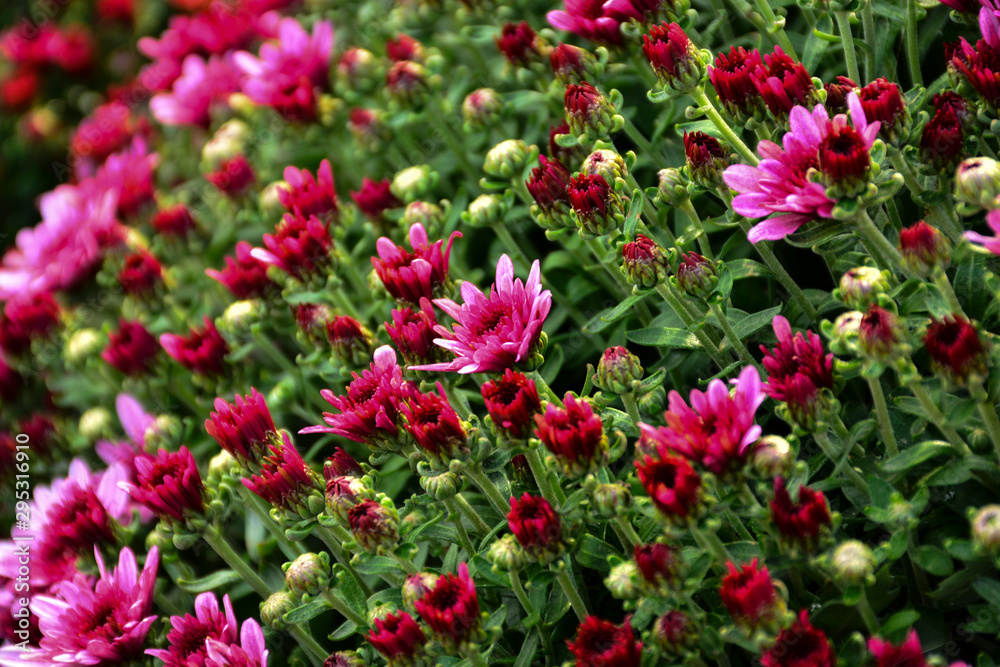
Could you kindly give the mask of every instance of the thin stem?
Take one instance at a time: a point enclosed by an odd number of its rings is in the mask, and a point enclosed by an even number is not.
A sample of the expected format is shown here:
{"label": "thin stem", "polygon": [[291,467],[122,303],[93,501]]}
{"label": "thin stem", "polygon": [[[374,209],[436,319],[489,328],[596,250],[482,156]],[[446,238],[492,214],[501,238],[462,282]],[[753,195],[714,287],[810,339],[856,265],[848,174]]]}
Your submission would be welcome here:
{"label": "thin stem", "polygon": [[744,363],[752,365],[761,373],[765,372],[760,365],[750,354],[742,340],[733,328],[726,315],[718,304],[713,300],[709,300],[709,308],[716,318],[730,344]]}
{"label": "thin stem", "polygon": [[919,194],[927,190],[920,181],[904,157],[898,150],[893,149],[889,151],[891,164],[904,178],[904,182],[909,190],[914,194]]}
{"label": "thin stem", "polygon": [[989,435],[997,452],[998,457],[1000,457],[1000,421],[997,416],[995,404],[990,400],[978,402],[977,406],[986,426]]}
{"label": "thin stem", "polygon": [[905,38],[908,66],[910,73],[912,82],[914,86],[923,87],[923,82],[922,73],[920,67],[919,49],[917,29],[917,0],[907,0],[907,11],[905,31]]}
{"label": "thin stem", "polygon": [[449,513],[449,517],[455,527],[462,545],[470,556],[474,555],[476,551],[462,522],[462,515],[455,502],[451,499],[445,499],[444,504]]}
{"label": "thin stem", "polygon": [[633,392],[629,392],[620,396],[630,420],[635,424],[638,424],[641,420],[635,396]]}
{"label": "thin stem", "polygon": [[705,231],[704,226],[699,215],[693,206],[690,199],[686,199],[678,206],[688,217],[698,233],[697,239],[700,251],[703,256],[709,259],[713,259],[712,250]]}
{"label": "thin stem", "polygon": [[414,574],[418,572],[418,570],[412,562],[402,557],[395,553],[391,553],[390,556],[407,574]]}
{"label": "thin stem", "polygon": [[556,578],[569,601],[575,613],[580,621],[584,621],[589,614],[585,604],[580,595],[572,578],[569,573],[568,557],[564,563],[565,567],[560,568],[556,570]]}
{"label": "thin stem", "polygon": [[285,556],[293,560],[305,552],[301,544],[295,543],[288,539],[284,531],[271,517],[263,505],[264,501],[255,494],[251,492],[242,483],[235,486],[243,501],[258,517],[268,532],[274,537]]}
{"label": "thin stem", "polygon": [[730,511],[724,511],[723,515],[726,521],[736,532],[743,540],[752,542],[755,541],[753,537],[749,532],[739,517],[734,513]]}
{"label": "thin stem", "polygon": [[[529,617],[537,613],[535,606],[531,603],[529,597],[520,580],[519,574],[517,570],[511,570],[508,574],[511,585],[514,592],[526,614]],[[553,648],[551,643],[551,639],[541,623],[539,622],[536,629],[543,645],[545,651],[548,656],[553,656]]]}
{"label": "thin stem", "polygon": [[608,274],[617,285],[621,293],[619,296],[627,297],[631,292],[631,286],[627,281],[625,277],[620,271],[613,269],[606,263],[607,251],[603,245],[598,239],[588,238],[583,241],[587,246],[604,271]]}
{"label": "thin stem", "polygon": [[857,61],[852,30],[850,26],[850,17],[848,12],[843,10],[837,10],[835,14],[849,77],[856,82],[862,82]]}
{"label": "thin stem", "polygon": [[559,406],[563,405],[562,400],[555,393],[537,370],[533,370],[524,374],[534,381],[537,389],[541,390],[542,393],[546,395],[549,400]]}
{"label": "thin stem", "polygon": [[914,532],[913,530],[907,530],[908,538],[908,543],[907,556],[913,571],[914,579],[916,583],[921,602],[925,602],[928,596],[932,591],[927,578],[922,568],[919,567],[913,558],[917,545]]}
{"label": "thin stem", "polygon": [[633,141],[643,154],[651,157],[657,155],[658,153],[649,141],[634,124],[629,117],[622,115],[625,121],[624,130],[629,138]]}
{"label": "thin stem", "polygon": [[755,0],[755,4],[757,9],[764,19],[765,23],[764,29],[775,37],[776,41],[782,48],[792,59],[797,61],[798,57],[788,37],[783,28],[778,25],[778,20],[771,7],[768,0]]}
{"label": "thin stem", "polygon": [[868,378],[867,381],[875,406],[876,415],[883,441],[885,444],[887,456],[896,456],[899,452],[898,444],[896,440],[889,416],[886,399],[881,384],[880,378]]}
{"label": "thin stem", "polygon": [[[819,314],[797,283],[790,275],[773,252],[770,242],[761,241],[754,244],[754,248],[764,261],[767,266],[775,273],[779,282],[790,294],[792,298],[812,321],[816,322]],[[752,225],[749,221],[741,218],[740,225],[745,233],[749,233]]]}
{"label": "thin stem", "polygon": [[740,155],[747,162],[753,166],[757,166],[760,161],[757,157],[736,134],[715,108],[713,104],[704,91],[703,87],[699,85],[688,93],[696,103],[701,111],[705,114],[722,134],[726,140]]}
{"label": "thin stem", "polygon": [[628,549],[628,553],[633,553],[636,547],[643,542],[629,521],[623,517],[615,517],[614,523],[619,529],[619,535],[622,539],[624,546]]}
{"label": "thin stem", "polygon": [[546,465],[539,446],[527,448],[525,454],[530,469],[538,487],[543,497],[553,508],[558,509],[561,505],[560,494],[557,494],[555,487],[550,478],[548,469]]}
{"label": "thin stem", "polygon": [[332,609],[336,611],[359,627],[364,627],[367,625],[366,620],[349,606],[346,601],[339,596],[335,590],[331,589],[323,591],[322,596]]}
{"label": "thin stem", "polygon": [[889,266],[883,267],[894,271],[898,271],[902,265],[902,258],[899,252],[896,248],[882,233],[871,219],[866,210],[861,209],[855,219],[859,231],[863,237],[869,240],[879,253],[883,255]]}
{"label": "thin stem", "polygon": [[969,447],[953,427],[946,425],[946,417],[920,383],[919,378],[907,383],[907,387],[918,401],[928,417],[956,449],[961,456],[967,456],[972,453]]}
{"label": "thin stem", "polygon": [[[372,592],[371,588],[354,568],[351,563],[341,544],[351,538],[350,534],[338,526],[334,528],[325,526],[317,523],[313,528],[313,532],[324,544],[337,561],[355,580],[366,594],[370,596]],[[388,583],[393,583],[388,578],[382,577]]]}
{"label": "thin stem", "polygon": [[712,567],[720,574],[727,572],[726,564],[730,562],[735,562],[728,550],[715,533],[711,531],[705,531],[698,527],[692,526],[691,531],[692,535],[702,548],[707,551],[712,555],[714,561]]}
{"label": "thin stem", "polygon": [[261,598],[266,600],[272,594],[272,590],[254,570],[235,552],[219,529],[214,526],[208,526],[202,533],[202,537],[209,546],[225,561],[228,566],[239,574],[241,578],[253,588]]}
{"label": "thin stem", "polygon": [[875,636],[879,628],[878,622],[867,596],[866,589],[862,585],[860,598],[858,602],[858,609],[866,626],[870,635]]}
{"label": "thin stem", "polygon": [[949,308],[952,312],[965,317],[964,311],[953,289],[949,279],[944,269],[939,266],[934,268],[933,279],[935,285],[941,293],[945,300]]}
{"label": "thin stem", "polygon": [[[672,293],[668,286],[662,283],[656,286],[656,290],[664,299],[690,330],[693,328],[693,321],[683,305]],[[699,328],[691,332],[699,342],[702,348],[710,357],[720,370],[726,368],[729,364],[723,359],[722,354],[719,349],[706,335],[703,328]]]}
{"label": "thin stem", "polygon": [[478,464],[472,464],[465,467],[464,472],[468,477],[487,497],[495,508],[504,516],[509,513],[510,509],[509,499],[504,498],[504,496],[492,481],[488,477]]}
{"label": "thin stem", "polygon": [[323,665],[329,655],[329,651],[325,650],[312,636],[304,627],[297,625],[289,625],[287,629],[288,634],[292,636],[300,646],[314,665],[318,666]]}
{"label": "thin stem", "polygon": [[490,528],[476,512],[461,494],[457,494],[452,500],[465,518],[469,520],[477,534],[477,537],[485,536],[490,532]]}
{"label": "thin stem", "polygon": [[[826,432],[814,432],[814,438],[830,462],[837,466],[842,454],[831,440]],[[867,496],[871,493],[868,484],[854,468],[849,463],[841,468],[849,482],[857,489]]]}
{"label": "thin stem", "polygon": [[[877,39],[872,5],[872,0],[865,0],[862,9],[862,20],[863,32],[865,43],[871,46],[875,44]],[[865,81],[873,81],[875,77],[875,57],[874,48],[869,48],[865,53]],[[855,82],[861,84],[860,79]]]}

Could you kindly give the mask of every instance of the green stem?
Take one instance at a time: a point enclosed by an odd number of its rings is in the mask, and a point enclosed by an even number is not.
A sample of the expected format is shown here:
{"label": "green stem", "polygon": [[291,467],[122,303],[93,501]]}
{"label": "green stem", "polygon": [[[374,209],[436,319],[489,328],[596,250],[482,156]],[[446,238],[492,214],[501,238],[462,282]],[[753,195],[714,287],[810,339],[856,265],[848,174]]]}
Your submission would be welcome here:
{"label": "green stem", "polygon": [[911,76],[911,80],[914,86],[923,87],[923,82],[922,73],[920,67],[919,49],[917,29],[917,0],[907,0],[907,10],[905,32],[905,38],[908,66]]}
{"label": "green stem", "polygon": [[585,604],[580,595],[572,578],[569,573],[568,556],[563,563],[564,566],[556,570],[556,578],[569,601],[575,613],[580,621],[584,621],[589,614]]}
{"label": "green stem", "polygon": [[562,500],[565,499],[561,492],[561,488],[558,493],[549,475],[549,472],[542,455],[540,446],[535,446],[527,448],[525,455],[532,473],[540,492],[547,502],[555,509],[561,508]]}
{"label": "green stem", "polygon": [[688,93],[704,114],[709,118],[733,149],[737,151],[744,160],[753,166],[757,166],[760,160],[746,145],[722,117],[706,94],[703,87],[699,85]]}
{"label": "green stem", "polygon": [[486,535],[490,532],[490,528],[476,512],[462,495],[458,494],[452,499],[459,510],[470,522],[478,534],[477,537],[481,537]]}
{"label": "green stem", "polygon": [[473,167],[467,156],[468,152],[464,146],[464,139],[456,137],[452,127],[448,125],[445,119],[449,117],[447,110],[439,103],[438,110],[433,110],[429,109],[424,115],[425,119],[429,115],[432,119],[432,124],[436,126],[441,131],[443,138],[449,149],[455,156],[461,165],[463,170],[468,174],[478,174],[481,170],[481,165],[480,168]]}
{"label": "green stem", "polygon": [[965,457],[972,453],[967,444],[953,427],[946,425],[946,417],[920,383],[918,378],[908,383],[907,387],[918,401],[929,419],[945,436],[956,449],[961,456]]}
{"label": "green stem", "polygon": [[886,454],[893,457],[899,453],[899,448],[892,427],[888,412],[887,402],[882,388],[880,378],[868,378],[867,381],[874,402],[877,419],[884,444],[886,448]]}
{"label": "green stem", "polygon": [[356,319],[361,320],[361,316],[359,312],[354,306],[352,300],[345,295],[342,290],[344,286],[342,283],[341,287],[334,289],[329,292],[332,300],[337,308],[341,309],[346,314]]}
{"label": "green stem", "polygon": [[[754,248],[771,271],[775,273],[779,283],[788,291],[792,298],[809,318],[812,322],[816,322],[818,318],[818,313],[797,283],[790,275],[773,252],[771,243],[767,241],[760,241],[754,244]],[[752,225],[748,220],[740,219],[740,225],[745,233],[749,233]]]}
{"label": "green stem", "polygon": [[636,546],[640,545],[642,541],[640,537],[630,522],[623,517],[615,517],[614,523],[618,528],[623,539],[623,545],[628,549],[627,553],[633,553]]}
{"label": "green stem", "polygon": [[418,570],[412,562],[402,557],[395,553],[390,553],[390,557],[408,574],[414,574],[418,572]]}
{"label": "green stem", "polygon": [[891,164],[904,178],[904,182],[909,190],[914,194],[918,194],[923,193],[926,189],[920,181],[902,154],[896,148],[889,151]]}
{"label": "green stem", "polygon": [[619,297],[627,297],[631,292],[631,286],[627,281],[625,277],[620,271],[613,269],[606,263],[607,251],[603,244],[598,239],[592,238],[584,239],[584,244],[588,247],[595,258],[604,271],[608,274],[618,287],[620,292]]}
{"label": "green stem", "polygon": [[555,393],[537,370],[533,370],[525,373],[526,376],[534,381],[537,389],[538,389],[547,397],[549,401],[554,403],[559,406],[563,405],[562,400]]}
{"label": "green stem", "polygon": [[444,504],[449,513],[449,518],[455,527],[462,545],[470,556],[475,555],[476,551],[462,522],[462,516],[455,502],[451,499],[445,499]]}
{"label": "green stem", "polygon": [[702,548],[710,553],[713,557],[713,562],[712,566],[718,573],[722,574],[727,571],[726,564],[735,561],[725,546],[714,532],[702,530],[700,527],[692,526],[691,531],[692,535]]}
{"label": "green stem", "polygon": [[620,396],[630,420],[637,425],[641,420],[635,396],[633,392],[629,392]]}
{"label": "green stem", "polygon": [[628,116],[622,115],[625,121],[624,128],[625,133],[636,145],[643,154],[652,157],[657,155],[658,153],[649,141],[634,124]]}
{"label": "green stem", "polygon": [[703,256],[709,259],[713,259],[712,250],[705,231],[704,226],[699,215],[693,206],[690,199],[686,199],[678,206],[688,217],[698,233],[697,239],[700,251]]}
{"label": "green stem", "polygon": [[328,589],[322,592],[322,596],[329,605],[333,609],[352,622],[360,628],[366,627],[367,623],[365,619],[351,608],[346,601],[339,596],[335,590]]}
{"label": "green stem", "polygon": [[[366,594],[370,596],[372,592],[371,588],[354,568],[342,546],[342,542],[352,539],[349,533],[339,526],[335,529],[317,523],[313,528],[313,532],[324,544],[340,565],[351,575]],[[392,584],[390,580],[383,577],[386,582]]]}
{"label": "green stem", "polygon": [[288,634],[292,636],[300,646],[314,665],[319,666],[324,664],[325,660],[329,657],[330,653],[321,646],[304,627],[297,625],[289,625],[287,629]]}
{"label": "green stem", "polygon": [[933,272],[933,282],[944,298],[950,310],[954,313],[965,317],[965,314],[955,292],[945,271],[942,267],[936,266]]}
{"label": "green stem", "polygon": [[865,587],[862,585],[861,590],[860,598],[858,602],[858,609],[868,631],[871,636],[875,636],[879,628],[879,624],[868,599]]}
{"label": "green stem", "polygon": [[[826,432],[815,432],[813,435],[817,443],[830,462],[837,466],[843,454],[831,440]],[[841,468],[849,482],[857,489],[867,496],[871,493],[868,484],[854,468],[849,463]]]}
{"label": "green stem", "polygon": [[474,646],[467,652],[466,656],[470,663],[475,667],[488,667],[488,663],[482,655],[478,646]]}
{"label": "green stem", "polygon": [[765,23],[764,30],[770,34],[774,35],[777,42],[782,48],[792,59],[797,61],[798,57],[783,27],[779,27],[777,18],[769,4],[769,0],[754,0],[758,11],[764,19]]}
{"label": "green stem", "polygon": [[[865,0],[862,9],[862,19],[863,31],[865,42],[869,45],[875,44],[877,39],[872,5],[872,0]],[[875,58],[874,49],[870,48],[865,52],[865,69],[866,81],[872,81],[875,77]],[[859,80],[855,80],[860,86],[863,82]]]}
{"label": "green stem", "polygon": [[977,406],[986,426],[989,435],[997,452],[998,457],[1000,457],[1000,421],[997,416],[996,408],[993,402],[988,399],[984,401],[978,402]]}
{"label": "green stem", "polygon": [[866,210],[861,209],[855,219],[859,231],[878,251],[889,265],[883,267],[895,272],[900,270],[903,264],[901,255],[894,245],[886,238],[871,219]]}
{"label": "green stem", "polygon": [[210,525],[202,533],[202,537],[209,546],[225,561],[228,566],[239,574],[240,578],[251,586],[264,601],[272,594],[272,590],[263,580],[233,549],[217,527]]}
{"label": "green stem", "polygon": [[468,477],[487,497],[495,508],[499,511],[501,515],[506,516],[510,511],[510,507],[509,498],[505,498],[498,488],[488,477],[478,464],[471,464],[465,467],[464,472]]}
{"label": "green stem", "polygon": [[[529,617],[537,613],[535,606],[531,603],[529,597],[520,580],[519,574],[517,570],[511,570],[508,575],[512,588],[515,594],[526,614]],[[536,628],[547,655],[553,656],[553,649],[550,636],[545,630],[542,624],[539,622]]]}
{"label": "green stem", "polygon": [[[660,283],[655,288],[658,292],[682,320],[690,331],[693,327],[694,323],[689,314],[682,304],[671,291],[669,287],[664,283]],[[729,365],[723,358],[720,350],[706,335],[703,328],[698,328],[691,333],[697,338],[702,348],[709,356],[720,370],[725,368]]]}
{"label": "green stem", "polygon": [[860,84],[862,81],[857,61],[852,30],[850,26],[850,20],[849,13],[844,10],[836,10],[835,14],[849,77],[854,81]]}
{"label": "green stem", "polygon": [[760,373],[764,373],[763,369],[760,365],[750,354],[744,343],[733,328],[726,315],[718,304],[713,300],[709,300],[709,308],[716,318],[730,344],[736,351],[741,360],[746,364],[753,365]]}
{"label": "green stem", "polygon": [[914,560],[913,555],[918,547],[913,530],[907,530],[908,536],[908,543],[907,556],[912,569],[921,603],[925,602],[932,591],[927,578],[922,568],[920,568]]}
{"label": "green stem", "polygon": [[299,370],[291,360],[271,341],[269,337],[262,333],[257,333],[253,336],[257,344],[265,353],[269,357],[280,367],[282,371],[293,376],[299,375]]}
{"label": "green stem", "polygon": [[252,493],[242,484],[237,484],[236,487],[245,505],[249,507],[260,520],[268,532],[274,537],[285,556],[293,560],[305,552],[302,546],[289,540],[285,532],[271,517],[265,508],[263,499]]}

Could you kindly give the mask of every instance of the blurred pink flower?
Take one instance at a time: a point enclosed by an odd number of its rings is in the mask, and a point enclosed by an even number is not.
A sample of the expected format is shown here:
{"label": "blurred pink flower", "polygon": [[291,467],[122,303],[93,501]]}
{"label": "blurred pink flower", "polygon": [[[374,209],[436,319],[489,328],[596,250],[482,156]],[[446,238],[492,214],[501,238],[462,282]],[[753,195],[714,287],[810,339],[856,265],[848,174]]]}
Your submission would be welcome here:
{"label": "blurred pink flower", "polygon": [[220,610],[215,593],[205,592],[195,598],[195,615],[174,616],[170,618],[170,629],[167,634],[168,649],[148,649],[144,652],[163,661],[166,667],[192,667],[203,664],[207,656],[206,640],[214,640],[224,644],[236,644],[238,623],[228,595],[223,595],[223,610]]}
{"label": "blurred pink flower", "polygon": [[155,95],[150,101],[150,108],[155,118],[160,122],[167,125],[195,125],[208,128],[211,120],[210,111],[215,104],[226,105],[229,94],[239,90],[240,73],[234,66],[229,56],[211,56],[207,62],[201,56],[189,55],[184,59],[179,77],[174,81],[171,92]]}
{"label": "blurred pink flower", "polygon": [[338,209],[338,203],[330,161],[325,159],[321,163],[315,176],[306,169],[300,169],[290,166],[285,168],[283,175],[289,187],[278,188],[277,192],[279,200],[284,207],[298,217],[323,216],[336,216]]}
{"label": "blurred pink flower", "polygon": [[96,187],[100,190],[116,190],[118,194],[117,212],[121,218],[130,218],[141,212],[142,208],[153,201],[153,172],[159,161],[158,153],[149,153],[146,141],[140,137],[135,137],[128,148],[109,156],[102,167],[98,169],[94,179]]}
{"label": "blurred pink flower", "polygon": [[1000,209],[996,209],[991,211],[987,214],[986,221],[993,233],[993,236],[987,236],[971,231],[964,232],[964,236],[969,242],[980,246],[991,253],[996,255],[1000,255]]}

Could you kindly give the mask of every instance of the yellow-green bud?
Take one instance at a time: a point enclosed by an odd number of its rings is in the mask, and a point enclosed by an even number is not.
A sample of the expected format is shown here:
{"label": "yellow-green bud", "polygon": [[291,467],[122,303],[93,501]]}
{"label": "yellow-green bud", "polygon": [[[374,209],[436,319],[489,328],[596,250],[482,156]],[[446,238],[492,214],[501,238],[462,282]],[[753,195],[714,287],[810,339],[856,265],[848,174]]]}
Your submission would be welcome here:
{"label": "yellow-green bud", "polygon": [[215,171],[222,163],[239,155],[243,154],[247,136],[250,131],[249,125],[242,121],[235,118],[224,123],[202,149],[202,159],[206,166],[208,171]]}
{"label": "yellow-green bud", "polygon": [[688,184],[688,180],[679,169],[675,168],[662,169],[658,173],[659,182],[658,189],[658,197],[662,203],[675,207],[681,205],[689,199],[689,194],[687,188]]}
{"label": "yellow-green bud", "polygon": [[864,266],[848,270],[842,277],[838,287],[833,292],[834,297],[841,301],[851,308],[857,310],[864,310],[869,305],[878,302],[878,297],[889,289],[888,275],[876,268]]}
{"label": "yellow-green bud", "polygon": [[261,210],[264,215],[270,217],[279,217],[286,211],[278,196],[279,190],[289,190],[291,186],[286,182],[282,180],[273,182],[264,187],[258,198],[259,205]]}
{"label": "yellow-green bud", "polygon": [[228,306],[217,322],[217,326],[221,333],[234,337],[247,333],[249,327],[259,321],[264,311],[264,306],[258,299],[237,301]]}
{"label": "yellow-green bud", "polygon": [[91,357],[100,353],[107,341],[107,337],[101,335],[96,329],[86,328],[75,332],[68,340],[64,347],[64,357],[68,364],[78,364]]}
{"label": "yellow-green bud", "polygon": [[988,157],[977,157],[964,160],[956,169],[954,184],[954,195],[957,200],[970,206],[989,209],[995,207],[995,202],[1000,193],[1000,163]]}
{"label": "yellow-green bud", "polygon": [[266,626],[279,631],[285,629],[288,625],[284,620],[285,615],[300,605],[295,595],[288,591],[283,590],[273,594],[260,604],[260,616],[261,620]]}
{"label": "yellow-green bud", "polygon": [[764,478],[769,479],[776,477],[788,477],[795,466],[795,453],[787,440],[779,436],[769,435],[763,437],[754,444],[751,456],[751,466],[755,473]]}
{"label": "yellow-green bud", "polygon": [[113,417],[108,409],[101,407],[94,407],[83,413],[79,421],[78,429],[81,435],[89,441],[95,441],[102,438],[111,437],[112,433]]}
{"label": "yellow-green bud", "polygon": [[326,590],[330,583],[330,563],[328,554],[324,552],[319,554],[311,553],[302,554],[285,567],[285,585],[293,593],[300,595],[317,595]]}
{"label": "yellow-green bud", "polygon": [[484,161],[483,170],[487,175],[501,179],[509,179],[519,175],[523,172],[531,153],[530,149],[525,142],[519,139],[510,139],[501,142],[492,148],[487,154]]}
{"label": "yellow-green bud", "polygon": [[620,395],[632,392],[632,383],[640,381],[644,372],[638,357],[622,346],[615,346],[605,350],[599,362],[593,381],[596,386],[609,393]]}
{"label": "yellow-green bud", "polygon": [[487,553],[487,558],[498,570],[505,571],[519,570],[522,566],[524,562],[524,552],[514,535],[508,534],[494,542],[490,547]]}
{"label": "yellow-green bud", "polygon": [[407,230],[415,224],[421,224],[431,237],[437,236],[439,230],[445,219],[445,214],[441,207],[436,204],[424,201],[417,200],[409,203],[405,209],[401,221],[402,226]]}
{"label": "yellow-green bud", "polygon": [[1000,556],[1000,505],[989,505],[978,509],[971,519],[971,530],[973,543],[977,550],[989,556],[994,557]]}
{"label": "yellow-green bud", "polygon": [[228,452],[223,450],[210,459],[206,479],[206,484],[214,486],[221,482],[222,480],[239,474],[240,470],[239,462]]}
{"label": "yellow-green bud", "polygon": [[595,514],[603,518],[609,519],[627,514],[632,504],[632,494],[628,485],[620,482],[597,485],[591,493],[591,506]]}
{"label": "yellow-green bud", "polygon": [[586,175],[601,175],[607,183],[613,186],[618,178],[626,179],[628,175],[628,169],[622,156],[614,151],[606,149],[599,149],[594,151],[584,160],[581,170]]}
{"label": "yellow-green bud", "polygon": [[459,490],[461,483],[457,475],[451,472],[447,472],[431,477],[420,476],[420,486],[425,489],[430,496],[436,500],[443,501],[453,498]]}
{"label": "yellow-green bud", "polygon": [[861,541],[855,540],[849,540],[839,545],[834,552],[832,558],[832,574],[837,583],[843,586],[870,585],[874,583],[875,558],[871,549]]}
{"label": "yellow-green bud", "polygon": [[161,448],[172,450],[179,444],[183,431],[183,424],[175,415],[159,415],[146,430],[144,436],[144,442],[147,449],[151,452]]}
{"label": "yellow-green bud", "polygon": [[492,88],[482,88],[474,91],[465,98],[462,107],[465,120],[473,127],[488,127],[497,121],[503,109],[503,101],[499,94]]}
{"label": "yellow-green bud", "polygon": [[638,586],[639,576],[638,567],[634,561],[630,560],[621,563],[612,568],[609,574],[604,581],[605,586],[616,599],[633,599],[639,596],[640,591]]}
{"label": "yellow-green bud", "polygon": [[475,226],[489,226],[493,224],[502,222],[508,208],[503,198],[497,195],[487,194],[478,197],[470,203],[466,218],[469,223]]}
{"label": "yellow-green bud", "polygon": [[401,591],[404,608],[411,613],[416,613],[414,603],[435,587],[439,576],[435,574],[427,572],[418,572],[408,576],[404,582]]}
{"label": "yellow-green bud", "polygon": [[405,202],[412,202],[425,196],[437,184],[438,176],[428,165],[416,165],[402,170],[398,172],[391,183],[390,190],[396,197]]}

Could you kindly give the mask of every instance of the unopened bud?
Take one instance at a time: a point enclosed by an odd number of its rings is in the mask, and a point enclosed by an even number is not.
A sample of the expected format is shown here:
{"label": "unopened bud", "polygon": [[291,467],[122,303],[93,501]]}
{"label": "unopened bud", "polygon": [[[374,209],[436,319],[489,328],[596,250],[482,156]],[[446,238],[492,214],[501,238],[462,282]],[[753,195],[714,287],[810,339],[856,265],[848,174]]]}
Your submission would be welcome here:
{"label": "unopened bud", "polygon": [[594,151],[584,160],[581,170],[585,175],[598,175],[603,177],[607,182],[613,186],[618,178],[626,179],[628,175],[628,169],[623,157],[614,151],[606,149],[599,149]]}
{"label": "unopened bud", "polygon": [[354,651],[339,651],[331,654],[325,661],[323,667],[365,667],[367,664],[358,652]]}
{"label": "unopened bud", "polygon": [[913,272],[922,276],[928,276],[936,268],[946,270],[950,264],[951,254],[951,243],[945,235],[922,220],[914,225],[900,231],[900,248],[904,263]]}
{"label": "unopened bud", "polygon": [[497,540],[491,545],[487,553],[488,560],[494,564],[496,568],[502,571],[515,571],[520,569],[523,564],[525,555],[523,550],[514,535],[508,534]]}
{"label": "unopened bud", "polygon": [[905,342],[906,333],[904,324],[896,313],[877,306],[871,306],[860,322],[858,342],[858,349],[865,356],[878,363],[887,363],[906,354],[909,346]]}
{"label": "unopened bud", "polygon": [[832,557],[832,574],[837,583],[843,586],[869,585],[873,582],[875,563],[875,558],[871,549],[861,541],[855,540],[849,540],[839,545],[835,550]]}
{"label": "unopened bud", "polygon": [[503,101],[499,94],[492,88],[481,88],[470,93],[465,99],[462,106],[464,118],[472,127],[487,127],[496,123],[503,109]]}
{"label": "unopened bud", "polygon": [[675,610],[662,615],[655,623],[652,634],[653,640],[661,649],[669,654],[676,655],[681,654],[696,647],[699,641],[699,632],[693,620],[685,612]]}
{"label": "unopened bud", "polygon": [[420,572],[409,575],[404,582],[402,588],[402,599],[404,608],[412,613],[416,613],[414,603],[418,600],[422,598],[434,588],[440,575],[427,572]]}
{"label": "unopened bud", "polygon": [[411,202],[421,198],[429,192],[437,183],[437,174],[427,165],[419,165],[406,168],[398,172],[391,183],[390,190],[393,195],[405,202]]}
{"label": "unopened bud", "polygon": [[274,630],[281,631],[289,625],[284,620],[284,615],[299,606],[298,600],[291,592],[283,590],[273,594],[260,604],[260,617],[262,622],[268,627]]}
{"label": "unopened bud", "polygon": [[658,171],[658,177],[659,181],[658,188],[658,197],[661,203],[674,207],[681,205],[688,200],[690,196],[687,189],[688,181],[680,170],[676,168],[669,168]]}
{"label": "unopened bud", "polygon": [[640,592],[638,584],[640,575],[637,567],[634,561],[629,560],[621,563],[613,567],[604,581],[605,586],[611,593],[613,597],[624,600],[637,598]]}
{"label": "unopened bud", "polygon": [[519,139],[509,139],[499,143],[488,152],[485,158],[483,168],[484,172],[490,176],[502,179],[509,179],[520,175],[524,170],[531,155],[531,151],[525,142]]}
{"label": "unopened bud", "polygon": [[618,395],[632,392],[632,384],[641,380],[643,375],[643,369],[637,356],[622,346],[616,346],[606,349],[600,360],[596,373],[593,378],[594,384],[604,391]]}
{"label": "unopened bud", "polygon": [[110,411],[102,407],[94,407],[84,412],[79,421],[78,430],[83,437],[89,441],[95,441],[104,438],[111,437],[113,420]]}
{"label": "unopened bud", "polygon": [[754,444],[751,456],[751,466],[756,473],[762,477],[770,479],[777,477],[789,477],[795,465],[795,454],[787,440],[779,436],[769,435],[763,437]]}
{"label": "unopened bud", "polygon": [[244,121],[233,119],[222,124],[210,140],[204,146],[202,150],[202,160],[206,163],[207,171],[215,171],[224,163],[243,154],[247,137],[250,131],[249,127]]}
{"label": "unopened bud", "polygon": [[715,289],[719,282],[718,270],[714,262],[694,252],[685,253],[676,273],[677,285],[688,295],[697,298],[707,298]]}
{"label": "unopened bud", "polygon": [[624,483],[616,482],[598,485],[591,493],[591,507],[598,516],[608,519],[625,515],[628,511],[632,504],[632,497],[630,487]]}
{"label": "unopened bud", "polygon": [[330,583],[330,565],[328,553],[324,552],[320,554],[312,553],[302,554],[289,564],[285,573],[285,585],[293,593],[300,595],[318,595],[327,589]]}
{"label": "unopened bud", "polygon": [[64,357],[68,364],[78,364],[90,357],[100,354],[107,340],[107,337],[102,337],[100,333],[94,329],[86,328],[75,332],[66,343],[64,347]]}
{"label": "unopened bud", "polygon": [[459,490],[461,483],[457,475],[451,472],[447,472],[442,474],[431,477],[420,476],[420,484],[427,492],[431,497],[438,501],[444,501],[453,498]]}
{"label": "unopened bud", "polygon": [[971,523],[972,540],[976,549],[989,556],[995,558],[1000,555],[1000,505],[990,505],[981,508],[972,516]]}
{"label": "unopened bud", "polygon": [[863,310],[869,305],[878,302],[878,297],[889,289],[889,277],[885,272],[873,267],[862,266],[850,269],[842,277],[838,287],[833,292],[834,297],[841,301],[851,308],[857,310]]}
{"label": "unopened bud", "polygon": [[954,197],[969,206],[989,209],[994,207],[994,203],[1000,193],[1000,163],[988,157],[975,157],[963,161],[958,167],[955,174],[954,189]]}
{"label": "unopened bud", "polygon": [[409,203],[405,209],[401,220],[401,224],[407,231],[415,224],[421,224],[432,238],[444,223],[445,214],[441,207],[436,204],[424,201],[418,200]]}
{"label": "unopened bud", "polygon": [[502,197],[495,195],[481,195],[471,202],[468,208],[468,222],[475,226],[490,226],[494,224],[502,222],[508,208]]}

